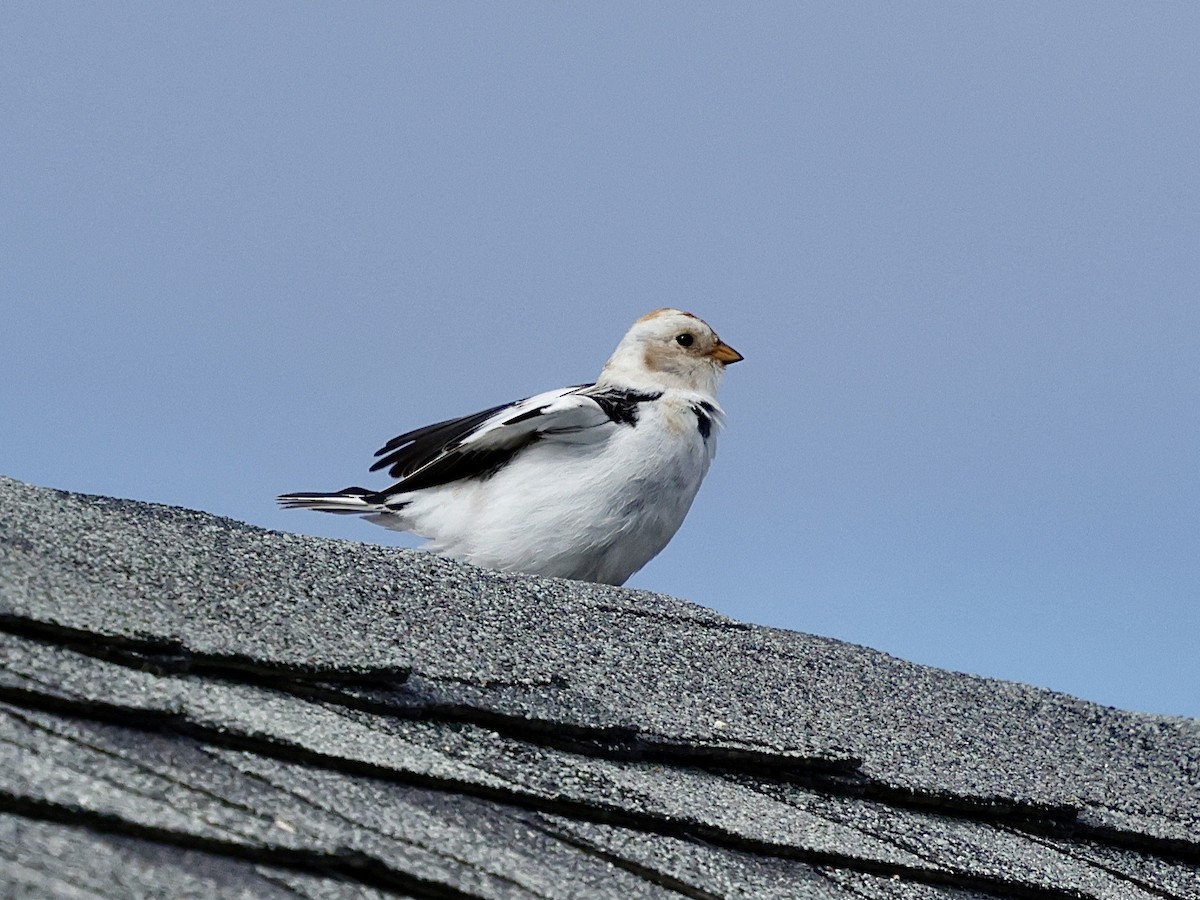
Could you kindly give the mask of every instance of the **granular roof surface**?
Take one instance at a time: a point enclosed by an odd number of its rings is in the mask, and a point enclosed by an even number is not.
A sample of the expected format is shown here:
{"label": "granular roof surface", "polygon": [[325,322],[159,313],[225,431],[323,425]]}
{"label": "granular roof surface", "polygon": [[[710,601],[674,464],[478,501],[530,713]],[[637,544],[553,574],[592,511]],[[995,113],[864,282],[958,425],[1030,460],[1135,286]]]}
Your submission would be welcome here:
{"label": "granular roof surface", "polygon": [[198,512],[39,488],[0,478],[0,893],[5,896],[384,897],[993,897],[1200,898],[1200,721],[1118,711],[1037,688],[932,669],[839,641],[741,623],[679,599],[626,589],[495,573],[416,552],[276,533]]}

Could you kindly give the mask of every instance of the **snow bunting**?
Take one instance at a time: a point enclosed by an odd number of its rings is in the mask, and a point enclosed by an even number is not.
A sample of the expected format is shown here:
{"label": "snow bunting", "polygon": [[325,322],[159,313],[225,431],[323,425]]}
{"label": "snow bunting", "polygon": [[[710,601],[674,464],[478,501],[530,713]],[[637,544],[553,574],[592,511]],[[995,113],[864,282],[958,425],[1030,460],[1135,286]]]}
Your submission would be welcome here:
{"label": "snow bunting", "polygon": [[659,309],[638,319],[620,342],[595,383],[563,388],[407,432],[379,449],[372,471],[386,468],[397,483],[379,492],[355,486],[331,493],[291,493],[277,498],[282,506],[362,516],[375,523],[428,539],[427,550],[495,569],[621,585],[665,547],[682,523],[715,454],[716,432],[724,417],[714,398],[725,366],[744,359],[699,318],[677,309]]}

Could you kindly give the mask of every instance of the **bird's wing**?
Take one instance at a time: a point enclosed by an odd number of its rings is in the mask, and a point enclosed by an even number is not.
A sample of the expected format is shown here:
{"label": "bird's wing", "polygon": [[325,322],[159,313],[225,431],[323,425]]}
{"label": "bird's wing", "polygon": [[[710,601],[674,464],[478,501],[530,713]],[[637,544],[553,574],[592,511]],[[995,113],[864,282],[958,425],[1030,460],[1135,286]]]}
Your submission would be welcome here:
{"label": "bird's wing", "polygon": [[397,436],[379,450],[372,471],[383,469],[400,481],[385,494],[405,493],[493,472],[534,441],[554,441],[568,443],[593,443],[605,440],[617,427],[636,423],[636,403],[657,398],[650,394],[599,389],[592,385],[582,385],[550,391],[460,418],[443,421]]}

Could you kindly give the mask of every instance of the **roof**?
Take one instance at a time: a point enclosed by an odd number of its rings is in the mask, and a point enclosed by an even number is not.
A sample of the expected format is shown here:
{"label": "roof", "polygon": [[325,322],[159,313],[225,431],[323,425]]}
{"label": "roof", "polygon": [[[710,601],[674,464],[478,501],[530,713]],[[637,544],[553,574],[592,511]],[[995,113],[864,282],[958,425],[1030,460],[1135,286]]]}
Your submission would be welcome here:
{"label": "roof", "polygon": [[943,897],[1200,898],[1200,721],[1118,711],[1041,689],[934,669],[836,640],[745,624],[684,601],[641,591],[497,573],[412,551],[277,533],[195,511],[39,488],[0,478],[0,883],[4,896],[455,897]]}

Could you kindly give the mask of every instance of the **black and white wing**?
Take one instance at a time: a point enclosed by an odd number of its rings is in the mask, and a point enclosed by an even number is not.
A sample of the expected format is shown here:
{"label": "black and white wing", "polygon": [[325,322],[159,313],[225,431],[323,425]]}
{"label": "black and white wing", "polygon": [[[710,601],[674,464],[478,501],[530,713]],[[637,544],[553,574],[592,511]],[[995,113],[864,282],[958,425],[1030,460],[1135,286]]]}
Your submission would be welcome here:
{"label": "black and white wing", "polygon": [[384,469],[399,482],[381,494],[405,493],[464,479],[483,477],[497,470],[536,440],[583,444],[605,441],[617,427],[636,425],[638,404],[658,398],[658,394],[600,388],[590,384],[559,389],[455,419],[446,420],[395,437],[379,450],[371,472]]}
{"label": "black and white wing", "polygon": [[371,471],[385,469],[398,483],[380,492],[356,486],[333,492],[301,492],[281,495],[278,500],[286,508],[304,508],[327,512],[361,514],[395,506],[392,497],[465,479],[487,477],[536,441],[583,444],[605,442],[617,429],[637,425],[639,404],[657,399],[661,394],[599,387],[587,384],[546,392],[517,402],[504,404],[470,415],[432,424],[395,437],[379,450]]}

